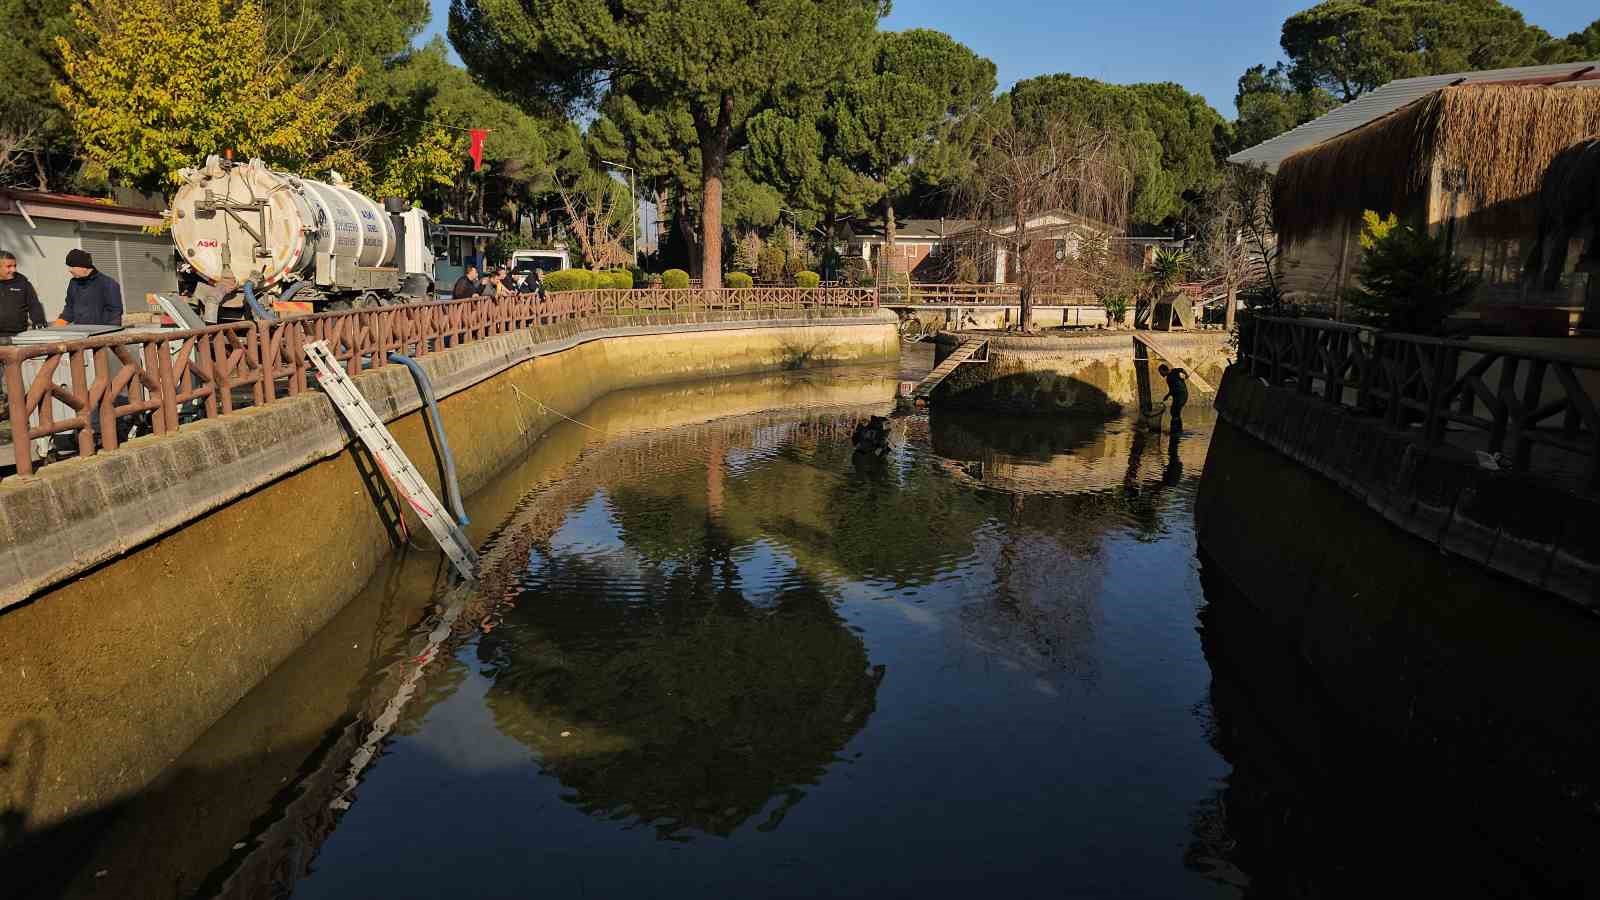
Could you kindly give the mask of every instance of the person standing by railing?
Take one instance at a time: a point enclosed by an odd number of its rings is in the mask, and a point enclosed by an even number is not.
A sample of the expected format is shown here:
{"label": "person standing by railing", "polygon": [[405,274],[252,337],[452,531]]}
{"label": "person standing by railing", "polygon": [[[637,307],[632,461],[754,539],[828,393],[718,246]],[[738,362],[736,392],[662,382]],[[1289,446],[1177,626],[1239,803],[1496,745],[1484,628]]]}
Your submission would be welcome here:
{"label": "person standing by railing", "polygon": [[0,341],[9,342],[9,338],[28,329],[46,327],[48,321],[35,289],[29,280],[17,271],[17,258],[8,251],[0,250]]}
{"label": "person standing by railing", "polygon": [[113,279],[96,269],[90,254],[80,248],[74,248],[66,254],[66,265],[72,277],[68,284],[63,312],[54,324],[60,325],[71,324],[121,326],[124,306],[120,285]]}
{"label": "person standing by railing", "polygon": [[452,299],[464,299],[476,295],[478,291],[478,268],[474,265],[468,265],[463,273],[453,285],[451,293]]}

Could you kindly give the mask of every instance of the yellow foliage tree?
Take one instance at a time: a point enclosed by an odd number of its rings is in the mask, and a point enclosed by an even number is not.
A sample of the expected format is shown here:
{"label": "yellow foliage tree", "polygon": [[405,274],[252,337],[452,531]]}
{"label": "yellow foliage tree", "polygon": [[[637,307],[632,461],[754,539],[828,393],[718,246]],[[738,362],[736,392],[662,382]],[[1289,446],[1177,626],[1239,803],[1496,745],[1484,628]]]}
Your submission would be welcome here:
{"label": "yellow foliage tree", "polygon": [[58,40],[65,80],[56,86],[57,96],[82,144],[86,165],[100,170],[115,182],[155,191],[169,190],[178,169],[201,162],[206,155],[230,148],[241,158],[258,157],[290,170],[310,168],[330,155],[332,140],[340,125],[363,108],[356,89],[359,71],[335,57],[308,73],[291,71],[286,59],[270,52],[266,15],[257,0],[74,0],[77,37]]}
{"label": "yellow foliage tree", "polygon": [[1371,210],[1366,210],[1363,214],[1363,223],[1359,238],[1360,247],[1370,251],[1392,231],[1399,225],[1398,217],[1391,212],[1386,218]]}
{"label": "yellow foliage tree", "polygon": [[467,140],[465,136],[439,127],[424,127],[414,139],[399,142],[378,140],[361,142],[362,146],[343,147],[323,160],[323,164],[336,170],[358,190],[376,198],[399,197],[415,202],[431,187],[449,187],[453,185],[467,155]]}

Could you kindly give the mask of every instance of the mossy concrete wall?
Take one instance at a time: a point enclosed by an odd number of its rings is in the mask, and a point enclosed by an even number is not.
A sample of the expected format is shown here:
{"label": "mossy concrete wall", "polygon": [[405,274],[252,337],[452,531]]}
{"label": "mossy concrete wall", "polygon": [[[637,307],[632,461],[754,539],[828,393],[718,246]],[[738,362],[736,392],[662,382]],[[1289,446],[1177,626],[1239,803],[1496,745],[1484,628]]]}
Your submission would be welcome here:
{"label": "mossy concrete wall", "polygon": [[[382,510],[399,508],[364,453],[349,448],[344,429],[325,396],[310,394],[142,441],[101,456],[46,467],[37,477],[10,479],[0,488],[0,549],[11,604],[0,616],[0,740],[27,741],[27,771],[0,771],[0,808],[35,829],[111,804],[149,781],[357,593],[396,543]],[[654,383],[834,363],[862,363],[894,359],[899,347],[892,315],[843,315],[709,323],[669,319],[621,321],[587,332],[540,329],[501,336],[426,358],[465,493],[476,491],[519,456],[564,414],[576,417],[592,402],[611,391]],[[358,376],[357,383],[437,491],[437,466],[414,385],[405,369],[393,366]],[[408,511],[412,535],[426,535]]]}
{"label": "mossy concrete wall", "polygon": [[[989,341],[988,361],[962,364],[933,395],[935,404],[1024,413],[1038,412],[1113,413],[1124,408],[1139,409],[1141,393],[1154,390],[1154,400],[1166,393],[1155,368],[1164,360],[1136,349],[1131,331],[1110,330],[1073,334],[1023,337],[972,332],[938,334],[936,360],[941,360],[964,338],[977,338]],[[1159,333],[1161,344],[1183,358],[1180,364],[1215,384],[1228,362],[1228,336],[1222,332],[1206,331]],[[1191,400],[1199,400],[1198,391],[1191,390]]]}

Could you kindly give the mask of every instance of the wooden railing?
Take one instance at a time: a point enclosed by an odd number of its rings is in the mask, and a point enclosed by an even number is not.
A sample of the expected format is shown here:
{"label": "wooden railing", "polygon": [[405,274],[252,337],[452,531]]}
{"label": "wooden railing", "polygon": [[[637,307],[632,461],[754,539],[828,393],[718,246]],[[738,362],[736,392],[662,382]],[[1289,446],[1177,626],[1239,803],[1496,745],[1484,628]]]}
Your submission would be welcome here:
{"label": "wooden railing", "polygon": [[662,313],[715,315],[759,310],[870,309],[876,307],[876,292],[860,288],[753,288],[747,289],[603,290],[471,299],[399,305],[270,321],[241,321],[192,330],[133,331],[62,343],[0,346],[0,375],[5,386],[9,429],[17,474],[32,473],[31,441],[48,437],[67,444],[81,457],[116,448],[131,428],[154,435],[178,430],[183,423],[228,414],[241,407],[263,405],[307,391],[311,379],[303,347],[310,341],[325,341],[350,374],[387,365],[387,354],[422,355],[517,330],[575,320],[614,325],[616,318]]}
{"label": "wooden railing", "polygon": [[1544,349],[1530,349],[1487,341],[1452,340],[1386,332],[1324,320],[1263,317],[1252,322],[1253,335],[1240,361],[1252,376],[1385,419],[1392,428],[1414,429],[1425,446],[1449,444],[1493,454],[1516,471],[1543,471],[1575,482],[1586,491],[1600,490],[1600,419],[1595,398],[1600,397],[1600,358]]}
{"label": "wooden railing", "polygon": [[[944,306],[972,305],[976,306],[993,305],[998,306],[1015,305],[1020,302],[1019,287],[1014,284],[965,284],[913,283],[908,285],[884,285],[879,288],[882,303],[889,304]],[[1035,289],[1033,302],[1037,305],[1079,305],[1098,306],[1099,302],[1091,293],[1083,291],[1064,291],[1045,286]]]}

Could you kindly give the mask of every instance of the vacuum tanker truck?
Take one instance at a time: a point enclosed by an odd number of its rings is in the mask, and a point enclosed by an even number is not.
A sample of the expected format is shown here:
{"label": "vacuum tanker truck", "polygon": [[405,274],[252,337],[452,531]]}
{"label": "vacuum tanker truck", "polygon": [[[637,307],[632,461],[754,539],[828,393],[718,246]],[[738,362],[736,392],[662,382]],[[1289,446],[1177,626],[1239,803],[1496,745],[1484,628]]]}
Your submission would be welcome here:
{"label": "vacuum tanker truck", "polygon": [[203,167],[181,170],[181,183],[171,203],[172,235],[180,253],[203,283],[194,293],[205,321],[264,314],[274,303],[309,302],[314,312],[428,300],[433,294],[433,262],[427,213],[391,199],[380,204],[347,186],[336,172],[326,183],[272,170],[257,158],[242,164],[211,155]]}

